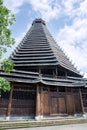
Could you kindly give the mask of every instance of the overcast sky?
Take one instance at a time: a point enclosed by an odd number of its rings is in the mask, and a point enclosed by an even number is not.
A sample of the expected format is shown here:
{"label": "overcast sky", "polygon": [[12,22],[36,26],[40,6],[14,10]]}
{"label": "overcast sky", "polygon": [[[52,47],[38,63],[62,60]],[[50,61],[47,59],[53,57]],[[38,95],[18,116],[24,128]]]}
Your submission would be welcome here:
{"label": "overcast sky", "polygon": [[[69,58],[72,62],[77,68],[82,73],[87,77],[87,0],[4,0],[4,4],[15,14],[16,20],[15,24],[14,24],[11,28],[13,34],[11,35],[16,39],[16,43],[15,46],[21,41],[23,37],[30,27],[32,22],[35,18],[42,18],[46,21],[47,25],[47,27],[53,36],[56,41],[64,51]],[[10,55],[11,52],[11,49],[7,51]]]}

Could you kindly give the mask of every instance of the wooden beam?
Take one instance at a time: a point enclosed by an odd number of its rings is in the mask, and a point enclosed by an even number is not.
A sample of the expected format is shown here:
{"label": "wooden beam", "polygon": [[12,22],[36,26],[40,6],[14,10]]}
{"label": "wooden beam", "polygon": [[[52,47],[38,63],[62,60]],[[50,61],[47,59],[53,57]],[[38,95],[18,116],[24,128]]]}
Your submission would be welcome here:
{"label": "wooden beam", "polygon": [[12,81],[11,86],[10,95],[9,100],[7,113],[7,117],[9,117],[11,113],[12,101],[13,88],[13,83]]}
{"label": "wooden beam", "polygon": [[85,110],[84,112],[84,107],[83,103],[82,96],[81,88],[79,88],[80,99],[81,103],[82,112],[84,115]]}
{"label": "wooden beam", "polygon": [[37,92],[35,90],[31,90],[19,89],[14,89],[14,91],[23,92]]}

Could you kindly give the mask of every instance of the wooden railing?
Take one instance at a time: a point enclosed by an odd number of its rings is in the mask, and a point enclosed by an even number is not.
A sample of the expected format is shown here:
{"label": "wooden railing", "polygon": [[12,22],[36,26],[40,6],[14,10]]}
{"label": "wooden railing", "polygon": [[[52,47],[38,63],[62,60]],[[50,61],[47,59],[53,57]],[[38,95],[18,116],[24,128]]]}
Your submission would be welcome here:
{"label": "wooden railing", "polygon": [[60,79],[64,79],[68,77],[64,76],[58,76],[54,75],[56,76],[45,74],[40,74],[41,77],[54,78],[58,79],[56,78]]}

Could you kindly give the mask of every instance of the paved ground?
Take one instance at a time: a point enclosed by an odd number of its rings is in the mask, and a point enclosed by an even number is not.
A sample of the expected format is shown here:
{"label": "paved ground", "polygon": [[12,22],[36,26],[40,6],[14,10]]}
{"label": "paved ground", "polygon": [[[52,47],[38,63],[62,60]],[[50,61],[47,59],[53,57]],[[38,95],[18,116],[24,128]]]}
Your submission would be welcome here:
{"label": "paved ground", "polygon": [[[87,124],[71,124],[73,125],[68,125],[56,126],[42,127],[30,128],[16,129],[12,129],[13,130],[87,130]],[[10,130],[11,130],[11,129],[10,129]]]}

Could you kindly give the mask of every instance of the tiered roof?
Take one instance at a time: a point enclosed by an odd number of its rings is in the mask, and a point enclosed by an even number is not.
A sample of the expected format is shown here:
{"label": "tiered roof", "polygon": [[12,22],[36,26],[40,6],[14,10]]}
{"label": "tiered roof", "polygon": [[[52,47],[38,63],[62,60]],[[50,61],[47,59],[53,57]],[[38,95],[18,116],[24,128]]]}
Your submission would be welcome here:
{"label": "tiered roof", "polygon": [[[30,29],[26,34],[25,36],[21,42],[18,46],[13,53],[10,58],[14,61],[15,65],[15,70],[13,71],[9,74],[5,73],[2,71],[0,71],[0,76],[5,78],[11,81],[25,83],[34,83],[32,84],[41,83],[47,85],[61,86],[74,87],[87,86],[87,81],[84,79],[80,77],[82,77],[76,69],[71,63],[60,48],[56,43],[52,37],[46,26],[45,22],[41,19],[35,19],[32,24],[31,28]],[[45,66],[49,67],[51,66],[61,67],[66,69],[71,72],[72,72],[78,76],[75,77],[71,77],[67,76],[67,80],[65,77],[60,78],[58,77],[47,77],[38,73],[34,72],[26,71],[24,69],[22,70],[22,67],[26,68],[27,67],[41,67],[40,66],[45,67]],[[18,68],[21,68],[21,69],[18,70]]]}
{"label": "tiered roof", "polygon": [[34,84],[41,83],[45,85],[56,86],[75,87],[87,87],[87,80],[83,78],[69,77],[68,75],[66,80],[63,76],[62,80],[61,78],[48,77],[44,77],[44,75],[39,75],[39,73],[35,72],[17,71],[19,70],[15,71],[17,70],[14,71],[9,74],[6,73],[2,71],[0,72],[0,76],[5,78],[10,81],[15,82],[27,83]]}
{"label": "tiered roof", "polygon": [[47,66],[56,65],[64,67],[64,68],[69,70],[77,74],[79,74],[79,73],[76,69],[71,63],[67,57],[65,55],[56,42],[55,42],[47,28],[45,22],[41,19],[35,19],[32,24],[31,28],[30,29],[25,36],[21,42],[12,55],[11,58],[14,62],[16,67],[17,66],[45,66],[43,65]]}
{"label": "tiered roof", "polygon": [[43,24],[45,27],[45,23],[41,20],[37,21],[39,20],[35,20],[32,25],[32,26],[29,31],[28,31],[26,35],[22,41],[16,49],[12,56],[11,57],[14,62],[16,66],[33,66],[48,65],[57,65],[58,63],[58,62],[54,54],[48,41],[47,40],[43,27]]}

